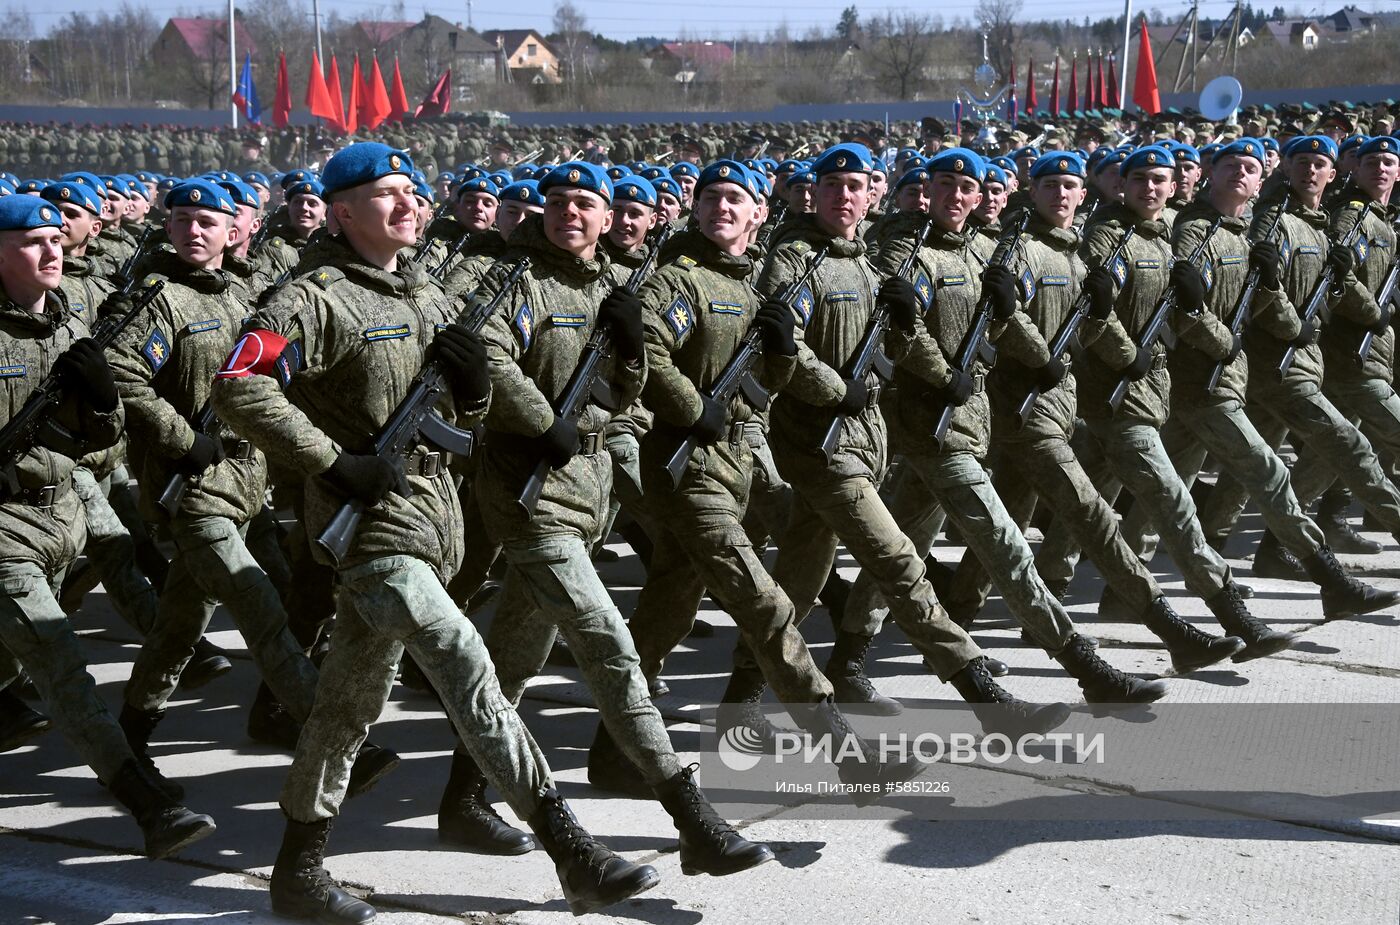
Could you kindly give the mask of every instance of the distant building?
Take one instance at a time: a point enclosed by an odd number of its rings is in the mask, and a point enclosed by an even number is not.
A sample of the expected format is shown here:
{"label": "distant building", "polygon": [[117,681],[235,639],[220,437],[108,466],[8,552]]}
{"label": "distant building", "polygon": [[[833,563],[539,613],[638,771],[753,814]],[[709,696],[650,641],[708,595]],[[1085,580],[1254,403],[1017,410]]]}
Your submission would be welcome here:
{"label": "distant building", "polygon": [[562,73],[559,56],[549,42],[535,30],[488,30],[482,33],[482,38],[496,49],[500,60],[505,62],[506,76],[511,81],[529,83],[558,83],[562,81]]}
{"label": "distant building", "polygon": [[425,14],[420,21],[383,21],[363,20],[355,22],[342,33],[342,46],[361,53],[363,65],[370,56],[377,55],[383,69],[391,69],[393,59],[397,57],[410,96],[426,92],[447,68],[452,68],[454,90],[459,99],[469,99],[471,85],[499,82],[501,70],[498,49],[474,30],[432,14]]}
{"label": "distant building", "polygon": [[[223,63],[227,60],[228,31],[226,18],[170,18],[159,34],[150,52],[151,58],[162,70],[175,71],[193,64],[206,66],[213,62]],[[240,60],[245,53],[256,53],[256,45],[239,18],[235,18],[236,55]]]}
{"label": "distant building", "polygon": [[1264,30],[1261,35],[1271,38],[1282,48],[1299,48],[1305,51],[1312,51],[1319,47],[1323,39],[1323,30],[1317,21],[1294,19],[1296,20],[1270,21],[1264,23]]}
{"label": "distant building", "polygon": [[683,83],[705,80],[733,64],[734,50],[728,43],[711,41],[690,42],[665,42],[658,45],[644,59],[644,63],[654,71]]}

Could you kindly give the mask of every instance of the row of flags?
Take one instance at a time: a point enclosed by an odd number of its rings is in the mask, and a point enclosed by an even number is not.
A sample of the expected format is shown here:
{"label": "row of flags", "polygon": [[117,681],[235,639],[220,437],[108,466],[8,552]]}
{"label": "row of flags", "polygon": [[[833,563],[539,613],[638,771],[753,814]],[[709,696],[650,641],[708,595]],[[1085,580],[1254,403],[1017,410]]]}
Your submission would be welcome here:
{"label": "row of flags", "polygon": [[[1115,56],[1109,52],[1106,79],[1103,53],[1086,55],[1086,87],[1081,101],[1079,89],[1077,52],[1072,56],[1067,95],[1067,105],[1062,107],[1060,87],[1060,57],[1056,54],[1048,111],[1052,113],[1076,109],[1085,110],[1111,108],[1122,108]],[[1162,111],[1154,62],[1145,18],[1141,23],[1139,49],[1132,101],[1147,113],[1155,114]],[[1007,121],[1015,123],[1019,113],[1034,114],[1038,108],[1035,80],[1034,61],[1032,57],[1028,66],[1024,105],[1022,110],[1016,88],[1017,80],[1014,60],[1011,67],[1010,92],[1007,103]],[[960,119],[960,103],[954,116]]]}
{"label": "row of flags", "polygon": [[[327,68],[323,70],[318,54],[313,50],[304,104],[311,115],[325,120],[329,126],[347,134],[361,128],[374,129],[386,121],[399,121],[410,112],[399,64],[395,57],[391,81],[387,86],[376,55],[366,74],[356,54],[349,78],[348,100],[344,94],[338,62],[333,52]],[[261,125],[263,112],[252,74],[251,55],[246,56],[232,99],[248,123]],[[281,129],[288,125],[293,107],[285,53],[279,52],[277,85],[272,114],[273,125]],[[416,116],[445,114],[451,110],[451,71],[448,67],[412,114]]]}

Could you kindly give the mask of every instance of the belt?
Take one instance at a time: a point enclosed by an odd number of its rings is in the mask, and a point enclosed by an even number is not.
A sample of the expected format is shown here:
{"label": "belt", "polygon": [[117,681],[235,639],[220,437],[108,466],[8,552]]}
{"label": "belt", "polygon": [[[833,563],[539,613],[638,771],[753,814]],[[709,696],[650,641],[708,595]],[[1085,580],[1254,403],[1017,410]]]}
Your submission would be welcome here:
{"label": "belt", "polygon": [[592,432],[581,435],[579,455],[590,457],[595,456],[605,446],[604,434],[600,432]]}
{"label": "belt", "polygon": [[254,458],[256,450],[253,444],[247,440],[239,440],[234,445],[232,450],[227,453],[226,458],[235,460],[246,461]]}
{"label": "belt", "polygon": [[977,374],[973,379],[973,383],[972,394],[979,394],[985,392],[985,386],[986,378],[985,374]]}
{"label": "belt", "polygon": [[867,390],[866,409],[873,409],[877,407],[880,396],[883,389],[883,384],[878,382]]}
{"label": "belt", "polygon": [[35,488],[22,488],[7,499],[42,509],[52,508],[59,485],[51,484]]}
{"label": "belt", "polygon": [[438,451],[425,451],[414,453],[406,458],[404,466],[405,475],[416,475],[430,479],[436,477],[447,469],[452,460],[452,454]]}

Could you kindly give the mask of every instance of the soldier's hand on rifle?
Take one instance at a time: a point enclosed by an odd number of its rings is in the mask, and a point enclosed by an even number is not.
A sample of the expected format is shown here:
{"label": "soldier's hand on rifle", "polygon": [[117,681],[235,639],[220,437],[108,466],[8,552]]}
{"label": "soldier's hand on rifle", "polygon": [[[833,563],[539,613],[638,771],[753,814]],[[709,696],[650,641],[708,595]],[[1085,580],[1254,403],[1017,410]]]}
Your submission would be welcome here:
{"label": "soldier's hand on rifle", "polygon": [[848,417],[857,415],[866,409],[869,397],[869,392],[867,386],[862,380],[854,379],[844,379],[846,389],[845,393],[836,406],[837,412]]}
{"label": "soldier's hand on rifle", "polygon": [[1281,254],[1277,243],[1271,240],[1264,240],[1256,243],[1252,246],[1250,253],[1250,262],[1252,267],[1259,270],[1261,285],[1266,289],[1277,289],[1280,281]]}
{"label": "soldier's hand on rifle", "polygon": [[1301,323],[1300,333],[1290,342],[1296,347],[1300,349],[1311,345],[1317,342],[1319,331],[1319,327],[1316,319],[1304,319]]}
{"label": "soldier's hand on rifle", "polygon": [[428,348],[427,356],[439,362],[452,387],[453,395],[459,403],[470,406],[482,403],[490,396],[490,385],[486,348],[478,336],[461,324],[453,323],[438,331]]}
{"label": "soldier's hand on rifle", "polygon": [[795,356],[797,352],[794,330],[795,320],[792,310],[784,302],[773,300],[762,302],[756,314],[754,323],[759,329],[762,339],[763,348],[766,353],[782,356]]}
{"label": "soldier's hand on rifle", "polygon": [[337,491],[350,498],[356,499],[368,507],[373,507],[394,491],[405,498],[412,496],[412,490],[402,469],[391,462],[377,455],[365,455],[342,452],[323,475]]}
{"label": "soldier's hand on rifle", "polygon": [[1045,365],[1034,369],[1036,382],[1042,392],[1049,391],[1057,386],[1063,381],[1067,370],[1065,364],[1057,357],[1051,356]]}
{"label": "soldier's hand on rifle", "polygon": [[126,315],[132,308],[134,300],[132,295],[114,291],[106,297],[97,309],[96,315],[99,320],[112,316],[120,317]]}
{"label": "soldier's hand on rifle", "polygon": [[198,476],[210,467],[222,461],[226,456],[224,445],[219,437],[195,432],[193,445],[175,462],[175,467],[184,474],[191,477]]}
{"label": "soldier's hand on rifle", "polygon": [[1016,284],[1015,277],[1007,268],[997,265],[991,265],[984,271],[982,279],[983,292],[991,299],[993,319],[998,322],[1008,321],[1015,314],[1017,307]]}
{"label": "soldier's hand on rifle", "polygon": [[1353,269],[1355,262],[1353,251],[1344,244],[1336,243],[1329,248],[1326,259],[1326,264],[1332,271],[1334,278],[1342,278]]}
{"label": "soldier's hand on rifle", "polygon": [[54,369],[61,381],[74,392],[81,395],[88,405],[99,412],[109,412],[116,408],[118,397],[112,372],[104,353],[95,341],[90,338],[83,338],[74,342],[71,347],[55,360]]}
{"label": "soldier's hand on rifle", "polygon": [[553,469],[562,469],[581,449],[581,441],[576,424],[557,417],[545,431],[531,440],[538,456],[546,460]]}
{"label": "soldier's hand on rifle", "polygon": [[1152,368],[1154,355],[1152,351],[1139,346],[1135,358],[1122,373],[1133,381],[1138,381],[1145,377]]}
{"label": "soldier's hand on rifle", "polygon": [[608,327],[619,357],[629,362],[640,360],[644,352],[641,299],[620,287],[610,292],[603,300],[599,308],[598,323]]}
{"label": "soldier's hand on rifle", "polygon": [[1391,324],[1393,319],[1393,312],[1390,304],[1387,300],[1387,303],[1379,306],[1379,319],[1370,327],[1376,336],[1381,336]]}
{"label": "soldier's hand on rifle", "polygon": [[699,416],[690,427],[699,444],[706,446],[714,444],[724,434],[728,416],[728,410],[726,404],[714,398],[701,394],[702,408]]}
{"label": "soldier's hand on rifle", "polygon": [[1116,298],[1115,285],[1112,275],[1106,267],[1098,266],[1089,271],[1085,278],[1083,286],[1090,299],[1090,317],[1099,321],[1104,321],[1112,314]]}
{"label": "soldier's hand on rifle", "polygon": [[1243,347],[1242,336],[1238,334],[1234,334],[1231,347],[1223,362],[1227,364],[1232,363],[1242,353]]}
{"label": "soldier's hand on rifle", "polygon": [[915,288],[909,281],[900,277],[890,277],[880,284],[877,303],[886,308],[893,324],[906,334],[914,334],[915,319],[919,304]]}
{"label": "soldier's hand on rifle", "polygon": [[1205,292],[1204,280],[1199,271],[1189,260],[1176,260],[1170,272],[1170,283],[1175,289],[1178,308],[1190,315],[1199,315],[1204,306]]}
{"label": "soldier's hand on rifle", "polygon": [[949,371],[951,380],[940,389],[948,404],[955,406],[961,406],[967,403],[973,393],[975,382],[974,377],[953,366]]}

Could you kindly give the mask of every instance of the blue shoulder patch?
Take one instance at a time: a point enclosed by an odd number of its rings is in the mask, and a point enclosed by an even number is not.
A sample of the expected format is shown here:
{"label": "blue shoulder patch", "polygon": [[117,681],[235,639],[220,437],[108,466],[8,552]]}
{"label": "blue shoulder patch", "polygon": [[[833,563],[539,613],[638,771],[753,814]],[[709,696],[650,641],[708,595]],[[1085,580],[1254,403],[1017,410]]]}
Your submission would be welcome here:
{"label": "blue shoulder patch", "polygon": [[1026,303],[1030,303],[1034,298],[1036,290],[1035,276],[1031,270],[1028,268],[1022,272],[1019,282],[1022,293],[1022,300]]}
{"label": "blue shoulder patch", "polygon": [[966,277],[963,275],[950,275],[940,277],[938,282],[941,287],[963,286],[966,282]]}
{"label": "blue shoulder patch", "polygon": [[86,304],[82,302],[70,302],[70,311],[76,315],[80,315],[84,313],[86,309]]}
{"label": "blue shoulder patch", "polygon": [[808,326],[815,306],[815,299],[809,286],[804,286],[797,295],[794,305],[801,319],[804,328]]}
{"label": "blue shoulder patch", "polygon": [[1214,270],[1210,261],[1205,261],[1200,270],[1200,274],[1204,283],[1205,292],[1209,292],[1213,288],[1214,276]]}
{"label": "blue shoulder patch", "polygon": [[366,341],[371,342],[383,340],[400,339],[408,337],[411,333],[411,326],[407,324],[381,326],[364,329],[363,335]]}
{"label": "blue shoulder patch", "polygon": [[159,371],[168,360],[170,351],[169,341],[159,327],[153,329],[140,351],[150,366],[153,374]]}
{"label": "blue shoulder patch", "polygon": [[1369,252],[1369,242],[1364,235],[1359,235],[1354,245],[1354,249],[1356,257],[1356,261],[1358,265],[1366,263]]}
{"label": "blue shoulder patch", "polygon": [[192,334],[202,333],[220,329],[222,325],[221,319],[210,319],[206,320],[193,322],[187,325],[185,329],[186,332]]}
{"label": "blue shoulder patch", "polygon": [[717,313],[735,315],[743,315],[743,306],[738,303],[712,300],[710,303],[710,309],[711,313]]}
{"label": "blue shoulder patch", "polygon": [[1120,255],[1114,260],[1109,268],[1110,273],[1119,287],[1123,286],[1126,282],[1128,274],[1128,265],[1126,259]]}
{"label": "blue shoulder patch", "polygon": [[533,337],[534,329],[534,314],[532,308],[526,303],[522,303],[513,317],[513,325],[521,339],[523,349],[528,350]]}
{"label": "blue shoulder patch", "polygon": [[933,296],[933,291],[931,282],[927,274],[921,270],[914,283],[914,287],[919,297],[921,310],[926,312],[930,306]]}
{"label": "blue shoulder patch", "polygon": [[1041,278],[1040,283],[1041,286],[1061,287],[1068,286],[1070,281],[1069,276],[1057,275],[1048,275]]}
{"label": "blue shoulder patch", "polygon": [[1290,243],[1286,237],[1281,236],[1279,240],[1279,249],[1281,264],[1285,267],[1288,265],[1292,252]]}
{"label": "blue shoulder patch", "polygon": [[687,300],[682,296],[678,296],[663,313],[664,318],[672,329],[674,335],[678,338],[683,336],[693,328],[693,320],[691,308]]}

